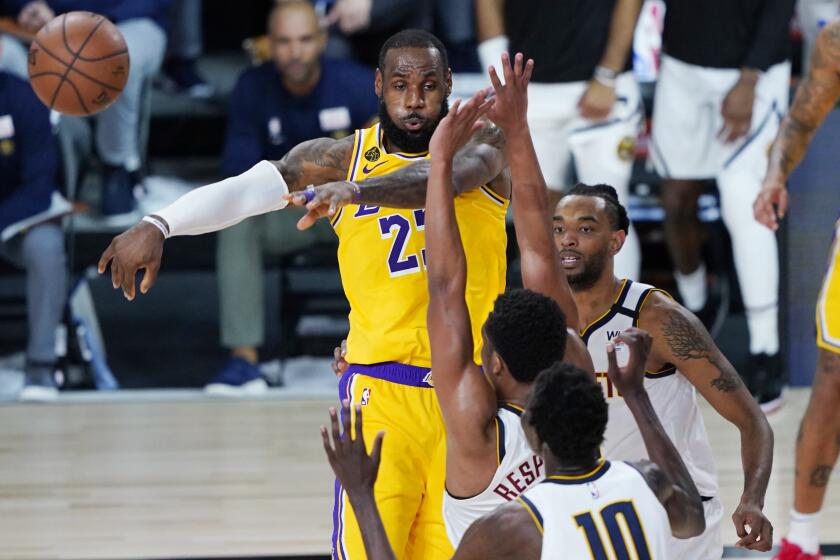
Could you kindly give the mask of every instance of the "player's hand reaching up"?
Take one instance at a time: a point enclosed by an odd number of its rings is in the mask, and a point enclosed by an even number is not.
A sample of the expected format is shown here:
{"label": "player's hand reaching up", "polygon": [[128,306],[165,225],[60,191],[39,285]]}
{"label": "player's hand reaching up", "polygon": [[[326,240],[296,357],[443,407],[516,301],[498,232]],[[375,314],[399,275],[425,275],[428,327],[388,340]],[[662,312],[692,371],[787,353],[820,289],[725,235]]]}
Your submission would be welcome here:
{"label": "player's hand reaching up", "polygon": [[523,53],[517,53],[512,66],[508,53],[503,53],[501,65],[505,83],[501,83],[495,67],[491,66],[489,70],[489,75],[495,94],[495,101],[487,116],[507,134],[514,127],[527,126],[527,108],[528,104],[527,89],[533,72],[534,62],[530,59],[525,63]]}
{"label": "player's hand reaching up", "polygon": [[351,500],[363,493],[372,493],[379,469],[384,432],[378,433],[374,441],[369,456],[366,450],[363,433],[362,406],[357,404],[355,408],[355,438],[352,437],[351,426],[351,411],[348,399],[342,402],[342,418],[343,432],[339,431],[338,413],[334,407],[330,407],[332,442],[327,427],[321,426],[321,432],[324,448],[331,467],[341,485],[347,492]]}
{"label": "player's hand reaching up", "polygon": [[652,343],[652,338],[647,332],[637,328],[628,328],[607,344],[608,368],[608,377],[620,393],[626,397],[636,391],[642,390],[645,374],[645,367],[650,351]]}
{"label": "player's hand reaching up", "polygon": [[124,296],[131,301],[135,296],[135,278],[138,270],[146,269],[140,287],[140,292],[145,294],[155,283],[161,262],[164,242],[164,237],[160,230],[150,223],[141,222],[114,238],[102,255],[98,264],[98,274],[104,273],[110,263],[112,282],[114,289],[122,289]]}
{"label": "player's hand reaching up", "polygon": [[448,113],[439,123],[430,141],[429,150],[432,159],[452,159],[455,153],[466,144],[476,131],[482,128],[483,124],[479,119],[486,114],[493,104],[492,99],[488,99],[490,88],[478,91],[467,102],[463,102],[459,99],[454,102]]}

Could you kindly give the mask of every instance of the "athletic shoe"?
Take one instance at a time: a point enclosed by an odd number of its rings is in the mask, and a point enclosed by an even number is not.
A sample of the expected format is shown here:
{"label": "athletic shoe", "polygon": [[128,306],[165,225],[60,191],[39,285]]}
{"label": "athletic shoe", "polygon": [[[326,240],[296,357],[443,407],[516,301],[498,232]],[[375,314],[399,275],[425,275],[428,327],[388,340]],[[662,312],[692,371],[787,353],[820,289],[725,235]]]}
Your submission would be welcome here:
{"label": "athletic shoe", "polygon": [[205,388],[207,394],[218,396],[242,396],[263,394],[267,391],[268,385],[257,365],[238,357],[234,357],[228,360],[221,370]]}
{"label": "athletic shoe", "polygon": [[55,367],[42,365],[28,365],[26,369],[24,386],[19,396],[19,400],[26,402],[48,402],[56,400],[58,396],[58,388],[55,378]]}
{"label": "athletic shoe", "polygon": [[106,166],[103,178],[101,206],[101,214],[105,217],[114,217],[132,213],[135,209],[136,203],[133,193],[133,182],[129,173],[126,169],[121,166]]}
{"label": "athletic shoe", "polygon": [[771,356],[764,353],[750,356],[748,368],[744,379],[748,389],[755,397],[764,413],[769,414],[779,409],[783,402],[782,396],[783,382],[781,357],[778,353]]}
{"label": "athletic shoe", "polygon": [[164,86],[170,93],[181,92],[185,92],[191,97],[195,99],[207,99],[212,98],[215,94],[215,89],[200,76],[196,68],[196,59],[189,59],[174,58],[167,61],[164,66],[164,72],[167,79]]}
{"label": "athletic shoe", "polygon": [[805,554],[799,546],[783,538],[778,553],[773,558],[773,560],[820,560],[821,556],[819,552],[816,554]]}

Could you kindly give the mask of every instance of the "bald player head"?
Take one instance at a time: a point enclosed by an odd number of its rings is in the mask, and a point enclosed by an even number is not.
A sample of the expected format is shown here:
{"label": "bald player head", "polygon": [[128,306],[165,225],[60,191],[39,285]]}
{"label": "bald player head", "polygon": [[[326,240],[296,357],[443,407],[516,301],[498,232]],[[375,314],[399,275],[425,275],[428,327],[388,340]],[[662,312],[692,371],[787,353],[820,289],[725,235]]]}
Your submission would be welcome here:
{"label": "bald player head", "polygon": [[326,37],[319,24],[319,19],[311,3],[306,0],[285,0],[276,4],[269,17],[268,28],[272,58],[283,77],[284,84],[293,93],[305,94],[316,85],[320,75],[320,57],[325,47]]}

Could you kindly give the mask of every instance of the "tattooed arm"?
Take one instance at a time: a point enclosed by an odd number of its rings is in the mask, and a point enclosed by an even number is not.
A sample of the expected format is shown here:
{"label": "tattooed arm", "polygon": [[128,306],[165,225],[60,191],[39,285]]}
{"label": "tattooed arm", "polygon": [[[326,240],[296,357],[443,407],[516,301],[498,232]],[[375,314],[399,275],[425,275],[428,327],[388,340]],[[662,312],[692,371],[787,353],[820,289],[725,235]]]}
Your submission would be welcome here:
{"label": "tattooed arm", "polygon": [[350,135],[342,139],[320,138],[302,142],[290,150],[281,160],[273,162],[285,180],[290,191],[300,191],[311,185],[319,185],[330,182],[342,180],[346,177],[352,155],[354,136]]}
{"label": "tattooed arm", "polygon": [[[648,369],[660,369],[663,364],[672,364],[689,380],[718,413],[740,430],[744,487],[740,503],[732,517],[739,537],[738,546],[754,550],[768,551],[772,545],[772,525],[763,515],[762,510],[773,458],[773,433],[765,417],[732,366],[716,346],[701,322],[691,313],[661,292],[653,292],[640,312],[639,327],[650,332],[654,341]],[[751,526],[748,534],[745,524]]]}
{"label": "tattooed arm", "polygon": [[754,204],[754,213],[757,220],[775,231],[778,227],[778,221],[783,218],[787,210],[788,198],[785,184],[790,174],[801,161],[817,129],[840,97],[840,19],[826,26],[818,36],[811,59],[811,66],[808,74],[799,87],[792,105],[782,124],[772,149],[767,173],[760,193]]}
{"label": "tattooed arm", "polygon": [[[358,200],[353,185],[342,178],[315,189],[315,196],[308,203],[302,195],[298,194],[286,197],[295,205],[306,206],[309,211],[299,222],[298,229],[307,229],[320,218],[333,216],[340,207],[356,202],[393,208],[421,208],[425,205],[426,188],[430,167],[430,160],[421,160],[386,175],[370,178],[359,182],[360,191]],[[504,162],[502,151],[505,137],[497,127],[488,122],[486,126],[477,131],[469,143],[456,154],[453,163],[453,183],[455,196],[488,183],[494,191],[506,198],[510,196],[509,183],[501,178]]]}

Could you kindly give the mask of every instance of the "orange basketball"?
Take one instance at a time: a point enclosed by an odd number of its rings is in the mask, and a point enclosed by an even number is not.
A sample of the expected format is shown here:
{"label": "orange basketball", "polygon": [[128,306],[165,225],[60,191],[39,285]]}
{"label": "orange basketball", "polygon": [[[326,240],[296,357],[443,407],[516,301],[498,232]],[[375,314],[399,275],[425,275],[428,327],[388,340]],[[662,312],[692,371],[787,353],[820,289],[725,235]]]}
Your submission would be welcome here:
{"label": "orange basketball", "polygon": [[119,96],[127,83],[129,68],[129,57],[126,43],[119,29],[103,16],[89,12],[76,11],[63,14],[51,20],[38,32],[29,50],[28,69],[31,84],[39,99],[50,108],[65,114],[78,116],[94,114],[108,108]]}

